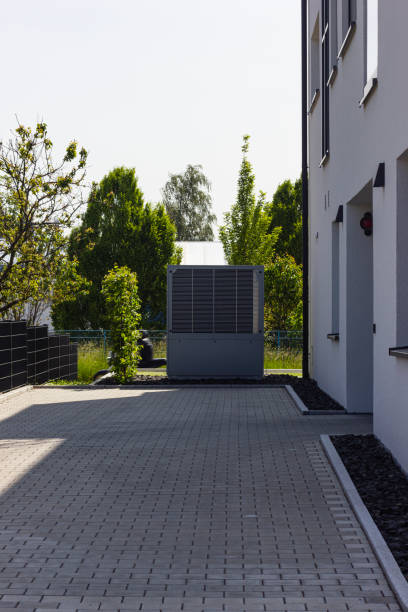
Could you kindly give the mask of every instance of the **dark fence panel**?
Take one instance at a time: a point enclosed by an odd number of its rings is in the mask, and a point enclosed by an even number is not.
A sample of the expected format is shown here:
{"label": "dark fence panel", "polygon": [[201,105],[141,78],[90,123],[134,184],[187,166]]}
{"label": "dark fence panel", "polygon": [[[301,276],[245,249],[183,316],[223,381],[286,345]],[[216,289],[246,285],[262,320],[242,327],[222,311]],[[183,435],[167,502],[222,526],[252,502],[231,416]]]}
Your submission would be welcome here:
{"label": "dark fence panel", "polygon": [[69,345],[69,373],[68,380],[76,380],[78,377],[78,343],[74,343],[70,342]]}
{"label": "dark fence panel", "polygon": [[51,380],[59,378],[59,373],[60,369],[59,364],[59,342],[60,336],[56,335],[50,335],[49,338],[49,375]]}
{"label": "dark fence panel", "polygon": [[16,322],[12,321],[0,321],[0,392],[8,391],[15,387],[23,385],[27,383],[27,358],[26,335],[26,326],[25,322],[21,321]]}
{"label": "dark fence panel", "polygon": [[64,379],[68,379],[70,372],[70,356],[69,339],[69,335],[60,335],[60,341],[59,345],[60,355],[60,373],[59,378]]}
{"label": "dark fence panel", "polygon": [[26,327],[25,322],[19,321],[15,322],[11,322],[11,365],[12,369],[11,382],[11,388],[21,386],[27,383],[27,359],[26,336]]}
{"label": "dark fence panel", "polygon": [[26,384],[41,384],[50,380],[63,379],[73,380],[77,379],[78,357],[78,344],[70,342],[69,335],[48,335],[48,329],[46,325],[41,326],[27,327],[25,321],[0,321],[0,392],[4,392]]}
{"label": "dark fence panel", "polygon": [[48,328],[45,324],[41,326],[29,327],[27,329],[27,364],[28,384],[41,384],[46,382],[49,378],[48,351]]}
{"label": "dark fence panel", "polygon": [[78,343],[70,343],[69,335],[54,334],[49,337],[49,380],[63,379],[66,380],[75,380],[77,377]]}

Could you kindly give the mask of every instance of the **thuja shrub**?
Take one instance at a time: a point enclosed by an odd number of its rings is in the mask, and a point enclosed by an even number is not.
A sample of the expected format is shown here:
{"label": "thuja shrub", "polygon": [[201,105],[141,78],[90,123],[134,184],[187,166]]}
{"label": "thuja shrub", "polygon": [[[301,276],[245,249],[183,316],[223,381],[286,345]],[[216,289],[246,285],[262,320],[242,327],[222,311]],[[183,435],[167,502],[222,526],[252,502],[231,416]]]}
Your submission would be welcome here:
{"label": "thuja shrub", "polygon": [[130,380],[137,372],[138,355],[139,349],[137,342],[139,334],[140,314],[140,302],[138,294],[137,275],[126,267],[120,267],[116,265],[104,277],[102,283],[102,293],[105,300],[110,328],[110,342],[112,350],[112,359],[111,363],[113,372],[118,382],[124,383]]}

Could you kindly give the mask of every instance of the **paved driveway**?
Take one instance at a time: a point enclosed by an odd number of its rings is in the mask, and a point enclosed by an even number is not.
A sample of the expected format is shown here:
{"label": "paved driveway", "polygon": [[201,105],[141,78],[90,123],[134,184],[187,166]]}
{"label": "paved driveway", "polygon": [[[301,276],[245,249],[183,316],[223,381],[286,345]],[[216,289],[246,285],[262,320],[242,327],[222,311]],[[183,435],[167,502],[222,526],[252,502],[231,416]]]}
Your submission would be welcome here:
{"label": "paved driveway", "polygon": [[0,609],[53,610],[158,611],[214,612],[378,610],[399,610],[368,544],[320,448],[318,433],[365,432],[371,430],[367,416],[301,417],[284,389],[195,389],[142,391],[116,390],[36,390],[0,403]]}

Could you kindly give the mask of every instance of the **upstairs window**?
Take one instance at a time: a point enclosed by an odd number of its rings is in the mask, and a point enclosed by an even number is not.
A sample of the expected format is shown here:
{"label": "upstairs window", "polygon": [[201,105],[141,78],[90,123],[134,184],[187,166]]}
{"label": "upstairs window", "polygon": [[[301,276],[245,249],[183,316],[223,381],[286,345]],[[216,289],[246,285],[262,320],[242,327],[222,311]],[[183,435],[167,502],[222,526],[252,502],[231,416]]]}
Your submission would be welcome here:
{"label": "upstairs window", "polygon": [[365,72],[366,82],[373,78],[377,78],[378,56],[378,0],[367,0],[366,13],[366,68]]}
{"label": "upstairs window", "polygon": [[341,45],[339,51],[338,57],[343,57],[347,49],[352,36],[355,29],[356,19],[356,0],[340,0],[341,6],[341,22],[340,20],[341,28],[340,32],[341,36]]}
{"label": "upstairs window", "polygon": [[340,237],[339,233],[340,231],[338,222],[334,222],[332,225],[332,296],[332,319],[331,334],[339,334],[339,313],[340,291]]}
{"label": "upstairs window", "polygon": [[355,0],[342,0],[342,35],[343,41],[346,37],[348,32],[353,25],[355,25],[356,19],[356,4]]}
{"label": "upstairs window", "polygon": [[319,24],[319,15],[318,15],[313,29],[310,44],[310,83],[309,114],[313,109],[315,104],[319,96],[320,88],[320,47]]}
{"label": "upstairs window", "polygon": [[337,25],[337,8],[338,0],[330,0],[330,67],[329,84],[333,83],[334,80],[337,73],[337,52],[338,48]]}
{"label": "upstairs window", "polygon": [[331,71],[330,58],[330,0],[322,0],[322,44],[322,84],[321,88],[322,98],[322,156],[321,166],[328,160],[329,152],[329,79]]}
{"label": "upstairs window", "polygon": [[364,106],[377,84],[378,58],[378,0],[366,0],[365,5],[365,13],[364,18],[365,24],[365,50],[364,85],[363,96],[360,102],[360,106]]}

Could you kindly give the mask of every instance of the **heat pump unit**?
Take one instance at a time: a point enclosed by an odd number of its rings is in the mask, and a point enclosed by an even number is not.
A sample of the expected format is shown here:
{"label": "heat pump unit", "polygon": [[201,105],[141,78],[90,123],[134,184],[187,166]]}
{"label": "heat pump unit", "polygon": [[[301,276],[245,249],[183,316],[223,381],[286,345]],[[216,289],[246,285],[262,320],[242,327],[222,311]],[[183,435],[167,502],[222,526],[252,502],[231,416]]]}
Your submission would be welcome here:
{"label": "heat pump unit", "polygon": [[263,309],[264,273],[263,266],[172,266],[168,266],[167,319],[168,334],[167,339],[167,375],[172,378],[263,378],[264,346]]}

